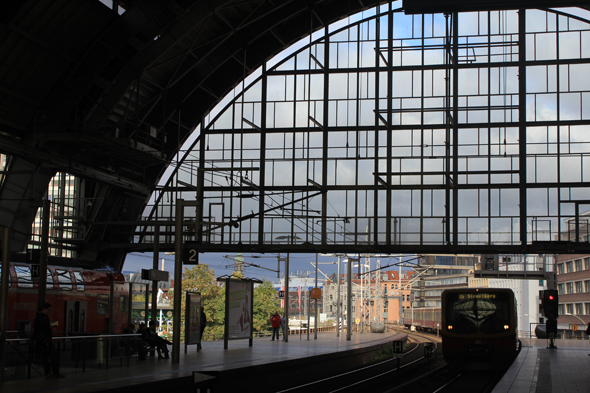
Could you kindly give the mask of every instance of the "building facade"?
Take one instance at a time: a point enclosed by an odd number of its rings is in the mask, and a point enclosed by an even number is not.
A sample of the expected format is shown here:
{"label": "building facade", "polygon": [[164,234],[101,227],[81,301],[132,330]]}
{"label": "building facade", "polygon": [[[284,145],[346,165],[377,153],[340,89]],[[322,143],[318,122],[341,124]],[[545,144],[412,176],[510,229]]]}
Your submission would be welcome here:
{"label": "building facade", "polygon": [[557,255],[557,287],[559,295],[559,309],[558,328],[559,334],[562,338],[587,339],[585,332],[588,322],[590,322],[590,255],[584,254],[573,254],[569,255]]}

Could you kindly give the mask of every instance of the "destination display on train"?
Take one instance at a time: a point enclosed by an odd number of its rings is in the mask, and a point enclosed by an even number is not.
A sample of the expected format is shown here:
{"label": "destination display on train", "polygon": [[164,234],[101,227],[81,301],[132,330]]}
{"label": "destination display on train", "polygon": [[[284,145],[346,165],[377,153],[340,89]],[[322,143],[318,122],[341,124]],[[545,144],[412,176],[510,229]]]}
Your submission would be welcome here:
{"label": "destination display on train", "polygon": [[482,299],[496,299],[496,294],[490,293],[468,293],[464,294],[459,294],[458,298],[461,300]]}

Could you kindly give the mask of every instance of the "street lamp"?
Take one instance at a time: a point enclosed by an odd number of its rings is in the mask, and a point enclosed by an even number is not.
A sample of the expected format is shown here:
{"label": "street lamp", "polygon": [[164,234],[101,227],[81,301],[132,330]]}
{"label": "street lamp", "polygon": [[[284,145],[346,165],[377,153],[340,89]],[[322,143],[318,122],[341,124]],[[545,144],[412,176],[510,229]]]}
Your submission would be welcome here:
{"label": "street lamp", "polygon": [[[363,333],[364,323],[364,302],[363,295],[364,297],[363,287],[364,275],[360,274],[364,273],[361,268],[365,267],[365,271],[369,269],[370,269],[370,265],[358,263],[353,265],[353,267],[358,267],[359,269],[359,273],[361,281],[360,288],[360,301],[361,315],[361,319],[360,332]],[[369,280],[369,284],[370,286],[370,282]]]}

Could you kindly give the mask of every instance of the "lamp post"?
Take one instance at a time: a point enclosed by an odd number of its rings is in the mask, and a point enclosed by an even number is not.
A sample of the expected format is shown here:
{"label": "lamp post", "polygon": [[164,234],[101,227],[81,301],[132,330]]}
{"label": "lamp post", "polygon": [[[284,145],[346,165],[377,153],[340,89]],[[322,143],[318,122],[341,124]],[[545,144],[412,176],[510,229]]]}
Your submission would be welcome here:
{"label": "lamp post", "polygon": [[[289,300],[289,253],[287,253],[287,257],[284,259],[285,263],[285,307],[284,305],[285,321],[286,325],[285,330],[286,335],[284,337],[285,342],[288,342],[289,320],[289,309],[290,305]],[[292,245],[294,239],[302,239],[295,235],[283,235],[275,238],[277,240],[289,240]],[[279,262],[281,259],[279,254],[279,256]]]}
{"label": "lamp post", "polygon": [[364,300],[363,285],[364,277],[362,268],[368,269],[370,267],[366,264],[361,264],[360,262],[357,264],[352,266],[354,267],[358,267],[359,269],[360,280],[361,284],[360,285],[360,304],[361,314],[360,333],[363,333],[364,321]]}

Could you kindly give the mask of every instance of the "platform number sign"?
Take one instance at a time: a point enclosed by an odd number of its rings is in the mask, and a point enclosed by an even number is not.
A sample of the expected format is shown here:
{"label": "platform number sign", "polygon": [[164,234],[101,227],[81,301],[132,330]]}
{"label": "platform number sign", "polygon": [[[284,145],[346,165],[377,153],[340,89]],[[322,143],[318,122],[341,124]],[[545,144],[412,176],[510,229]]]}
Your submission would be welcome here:
{"label": "platform number sign", "polygon": [[199,254],[198,250],[196,246],[192,246],[189,244],[184,247],[182,255],[182,260],[184,264],[189,265],[198,265],[199,263]]}
{"label": "platform number sign", "polygon": [[280,298],[284,298],[285,294],[285,291],[283,290],[279,290],[278,293],[278,297]]}
{"label": "platform number sign", "polygon": [[432,356],[433,348],[433,343],[424,343],[424,356],[428,358],[429,358]]}

